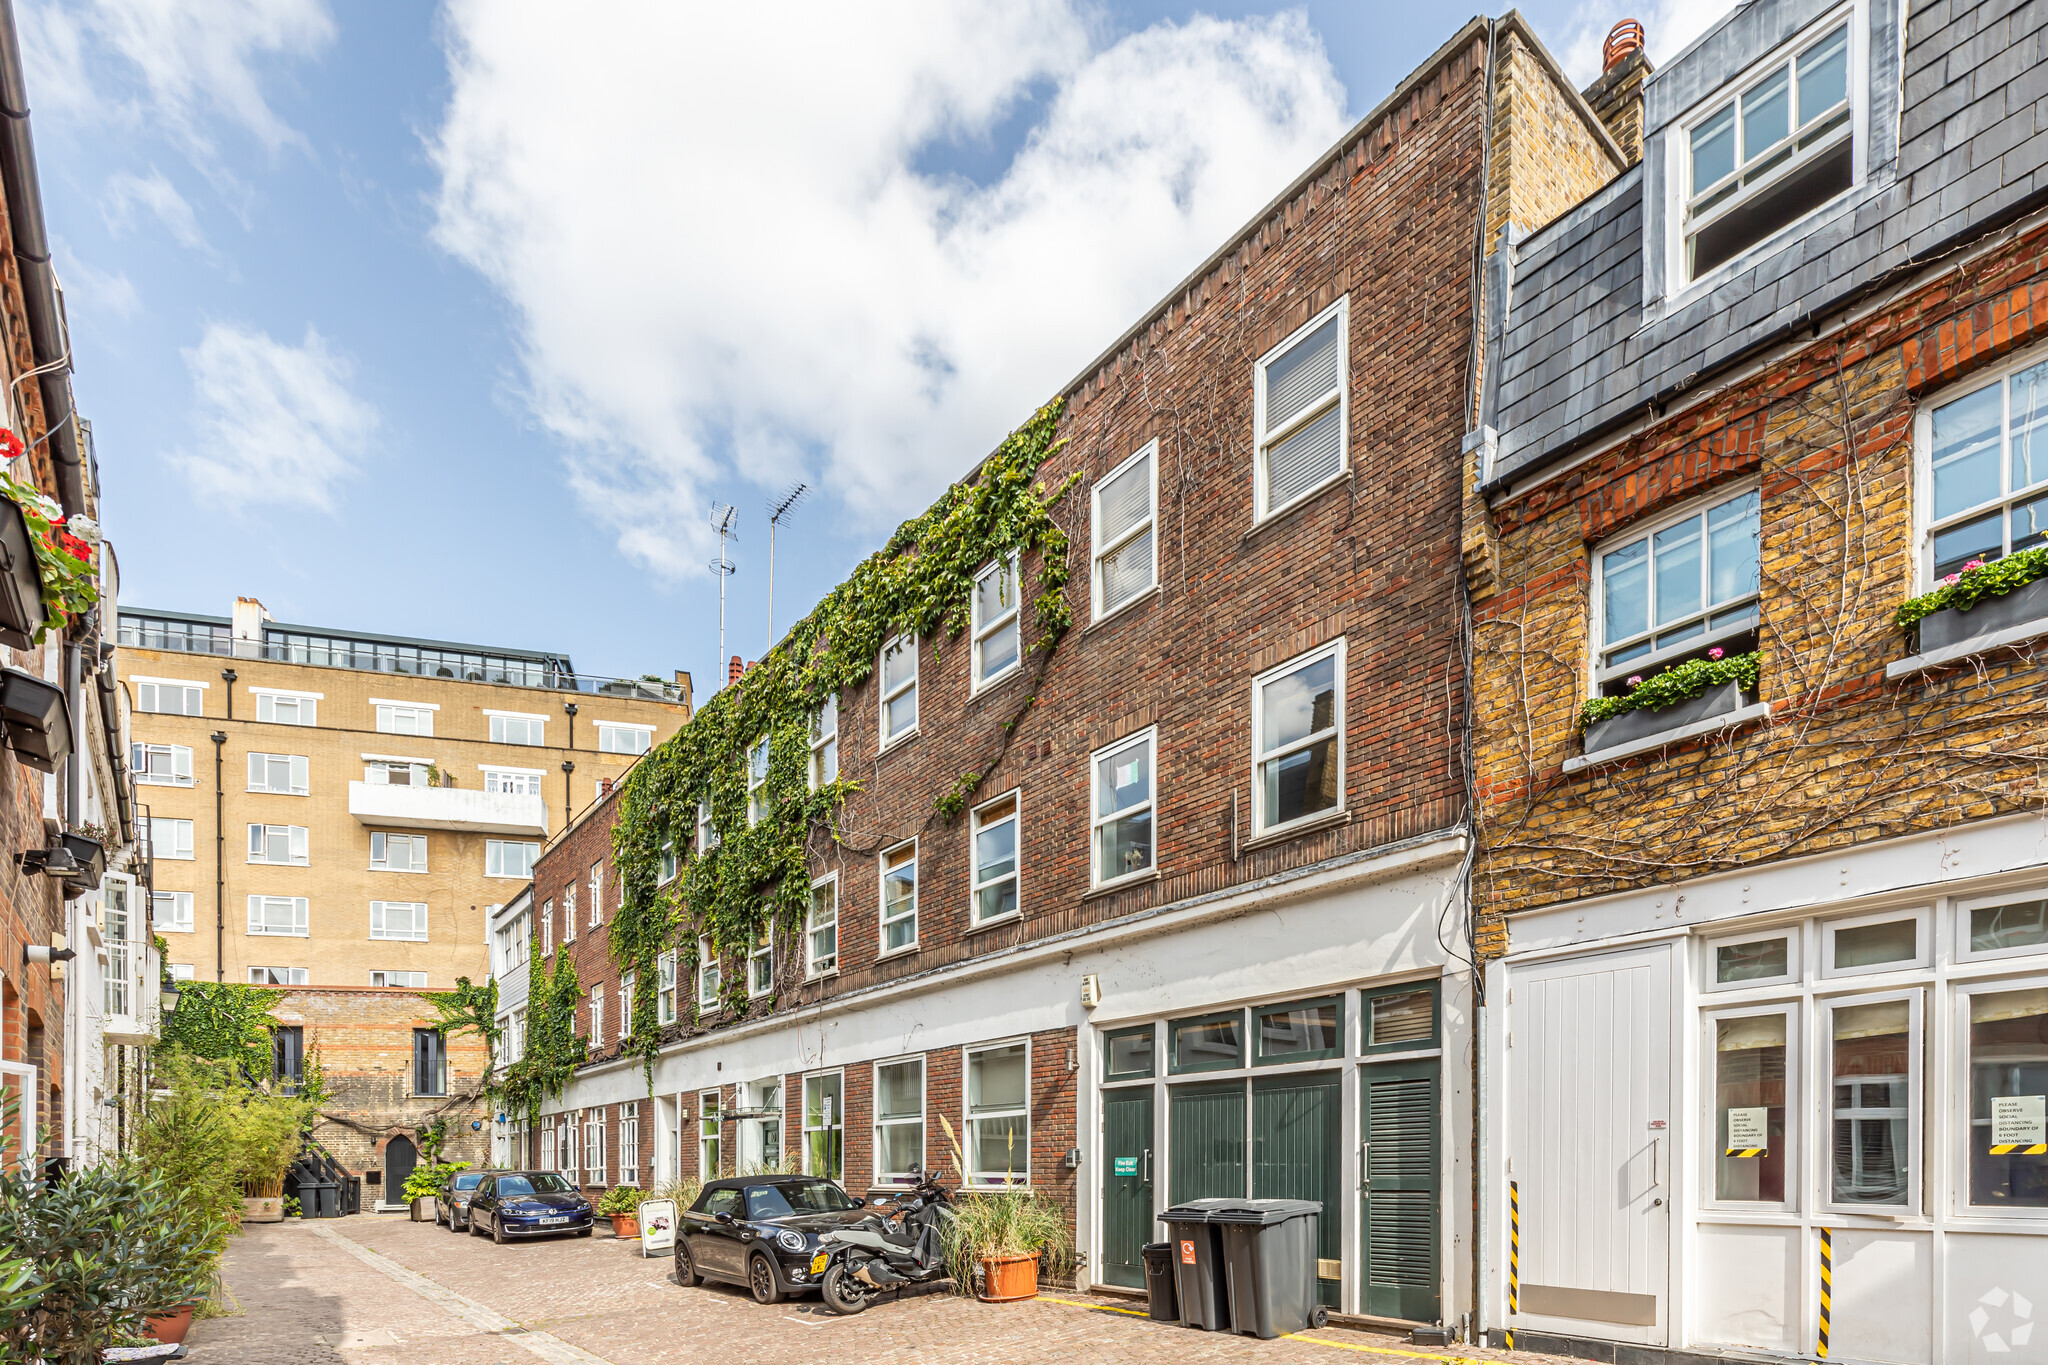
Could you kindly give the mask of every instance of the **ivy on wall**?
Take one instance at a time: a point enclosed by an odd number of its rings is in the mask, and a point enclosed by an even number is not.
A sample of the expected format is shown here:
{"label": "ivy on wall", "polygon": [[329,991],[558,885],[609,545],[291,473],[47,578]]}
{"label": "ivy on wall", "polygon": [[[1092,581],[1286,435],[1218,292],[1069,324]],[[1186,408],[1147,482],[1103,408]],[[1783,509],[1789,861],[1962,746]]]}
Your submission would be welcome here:
{"label": "ivy on wall", "polygon": [[478,987],[466,976],[459,976],[454,992],[426,992],[424,998],[436,1011],[435,1027],[445,1038],[472,1031],[484,1042],[486,1049],[484,1080],[487,1089],[492,1083],[497,1057],[496,1050],[500,1032],[496,1019],[498,992],[496,980],[491,980]]}
{"label": "ivy on wall", "polygon": [[[673,736],[634,765],[621,794],[612,843],[624,901],[610,928],[610,952],[622,969],[637,972],[629,1050],[651,1066],[660,1041],[657,1005],[659,956],[676,948],[678,1009],[695,1006],[696,936],[706,935],[720,961],[744,962],[760,931],[773,925],[789,943],[806,915],[810,884],[807,855],[814,833],[836,841],[835,814],[860,783],[843,778],[812,791],[808,774],[812,725],[822,702],[868,679],[885,642],[900,631],[941,647],[967,629],[976,574],[992,562],[1037,553],[1034,650],[1040,670],[1070,625],[1068,537],[1050,513],[1080,477],[1078,471],[1050,491],[1034,477],[1059,445],[1061,400],[1040,409],[987,459],[973,482],[953,485],[924,515],[905,523],[738,682],[723,688]],[[750,822],[746,756],[765,735],[769,742],[764,814]],[[773,997],[749,999],[744,971],[722,981],[720,1004],[730,1019],[773,1008]],[[967,773],[934,800],[936,813],[950,819],[979,778]],[[694,848],[700,802],[707,804],[717,843],[700,855]],[[659,880],[664,845],[680,858],[678,874],[665,884]]]}
{"label": "ivy on wall", "polygon": [[552,973],[545,970],[539,937],[531,941],[529,969],[529,996],[523,1056],[509,1065],[489,1091],[507,1112],[523,1112],[531,1123],[538,1123],[540,1107],[545,1099],[561,1092],[575,1069],[587,1056],[587,1042],[575,1033],[576,1014],[585,995],[567,951],[557,953]]}
{"label": "ivy on wall", "polygon": [[272,1070],[272,1029],[277,1022],[269,1012],[275,997],[272,992],[240,983],[188,981],[179,984],[178,1008],[161,1016],[160,1045],[209,1061],[230,1063],[243,1075],[267,1078]]}

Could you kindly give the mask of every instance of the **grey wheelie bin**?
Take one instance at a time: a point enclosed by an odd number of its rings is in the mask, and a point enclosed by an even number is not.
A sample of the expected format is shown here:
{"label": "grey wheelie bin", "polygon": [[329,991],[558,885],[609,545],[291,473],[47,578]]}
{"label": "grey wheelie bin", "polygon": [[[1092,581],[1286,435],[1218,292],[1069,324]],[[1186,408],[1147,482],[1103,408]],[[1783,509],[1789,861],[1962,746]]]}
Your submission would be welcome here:
{"label": "grey wheelie bin", "polygon": [[1159,1321],[1178,1322],[1180,1317],[1176,1275],[1174,1268],[1177,1244],[1168,1242],[1145,1244],[1142,1249],[1148,1292],[1148,1318]]}
{"label": "grey wheelie bin", "polygon": [[1183,1326],[1225,1332],[1232,1330],[1220,1230],[1210,1220],[1215,1207],[1235,1205],[1244,1201],[1212,1198],[1194,1200],[1169,1208],[1159,1217],[1166,1223],[1179,1306],[1178,1318]]}
{"label": "grey wheelie bin", "polygon": [[1209,1226],[1220,1235],[1232,1332],[1270,1339],[1325,1323],[1328,1310],[1316,1304],[1318,1227],[1323,1205],[1318,1201],[1287,1199],[1226,1200],[1207,1210]]}

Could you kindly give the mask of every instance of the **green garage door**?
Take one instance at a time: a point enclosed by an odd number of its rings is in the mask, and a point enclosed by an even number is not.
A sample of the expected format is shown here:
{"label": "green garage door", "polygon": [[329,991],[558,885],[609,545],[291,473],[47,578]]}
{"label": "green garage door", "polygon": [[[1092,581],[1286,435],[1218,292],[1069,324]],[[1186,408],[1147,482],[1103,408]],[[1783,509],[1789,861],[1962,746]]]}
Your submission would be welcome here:
{"label": "green garage door", "polygon": [[1102,1091],[1104,1116],[1103,1229],[1103,1282],[1140,1289],[1147,1285],[1141,1249],[1150,1238],[1153,1222],[1153,1090],[1147,1087]]}
{"label": "green garage door", "polygon": [[1367,1183],[1364,1195],[1364,1312],[1422,1322],[1439,1322],[1437,1060],[1372,1064],[1360,1069]]}
{"label": "green garage door", "polygon": [[1318,1285],[1319,1303],[1336,1308],[1341,1285],[1337,1274],[1341,1250],[1340,1077],[1335,1073],[1311,1073],[1259,1078],[1252,1083],[1253,1197],[1319,1200],[1325,1211],[1318,1221],[1318,1258],[1324,1263]]}
{"label": "green garage door", "polygon": [[1169,1159],[1169,1200],[1172,1205],[1203,1197],[1242,1197],[1246,1194],[1245,1143],[1245,1082],[1236,1080],[1219,1083],[1173,1086],[1169,1093],[1170,1154]]}

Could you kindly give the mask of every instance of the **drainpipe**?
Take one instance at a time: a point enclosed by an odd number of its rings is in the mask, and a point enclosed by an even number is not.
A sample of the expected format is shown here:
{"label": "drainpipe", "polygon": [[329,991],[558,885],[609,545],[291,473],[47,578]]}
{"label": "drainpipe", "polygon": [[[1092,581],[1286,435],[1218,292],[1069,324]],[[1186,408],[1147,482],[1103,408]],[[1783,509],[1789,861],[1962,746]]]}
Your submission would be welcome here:
{"label": "drainpipe", "polygon": [[578,704],[574,702],[564,702],[563,707],[568,719],[568,739],[567,748],[574,750],[574,722],[579,709]]}
{"label": "drainpipe", "polygon": [[4,189],[12,232],[12,246],[19,268],[34,369],[15,382],[34,376],[39,379],[43,412],[61,504],[67,516],[86,512],[81,456],[69,384],[71,360],[61,298],[45,229],[20,49],[11,0],[0,0],[0,187]]}
{"label": "drainpipe", "polygon": [[225,684],[226,720],[231,723],[233,719],[233,695],[232,688],[238,677],[238,673],[233,667],[222,669],[220,676]]}
{"label": "drainpipe", "polygon": [[224,981],[224,870],[225,848],[223,764],[226,732],[216,730],[210,737],[215,748],[216,842],[216,982]]}
{"label": "drainpipe", "polygon": [[71,737],[70,753],[66,756],[63,800],[63,812],[66,830],[75,829],[83,819],[83,796],[86,755],[85,751],[81,648],[76,642],[67,640],[63,647],[64,692],[71,717],[76,718],[77,730]]}
{"label": "drainpipe", "polygon": [[575,769],[574,761],[564,759],[560,765],[564,776],[564,816],[563,823],[565,831],[572,817],[573,807],[571,801],[571,775]]}

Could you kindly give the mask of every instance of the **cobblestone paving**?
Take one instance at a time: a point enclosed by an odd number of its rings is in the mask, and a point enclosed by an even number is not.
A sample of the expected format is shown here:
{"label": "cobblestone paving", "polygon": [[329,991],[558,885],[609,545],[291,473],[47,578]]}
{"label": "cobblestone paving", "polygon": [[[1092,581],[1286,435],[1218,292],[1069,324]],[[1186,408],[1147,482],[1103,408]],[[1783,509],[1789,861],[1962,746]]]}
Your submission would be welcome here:
{"label": "cobblestone paving", "polygon": [[252,1227],[234,1241],[224,1267],[242,1314],[195,1323],[187,1342],[198,1365],[531,1365],[537,1361],[641,1365],[717,1360],[723,1365],[868,1365],[873,1362],[961,1365],[1088,1359],[1092,1365],[1258,1365],[1377,1360],[1549,1361],[1527,1353],[1419,1348],[1398,1337],[1333,1327],[1271,1342],[1199,1333],[1144,1319],[1129,1300],[1048,1290],[1047,1298],[1023,1304],[982,1305],[940,1291],[882,1302],[856,1318],[837,1318],[808,1298],[764,1308],[737,1287],[677,1288],[668,1258],[640,1259],[637,1244],[600,1235],[500,1246],[386,1215]]}

